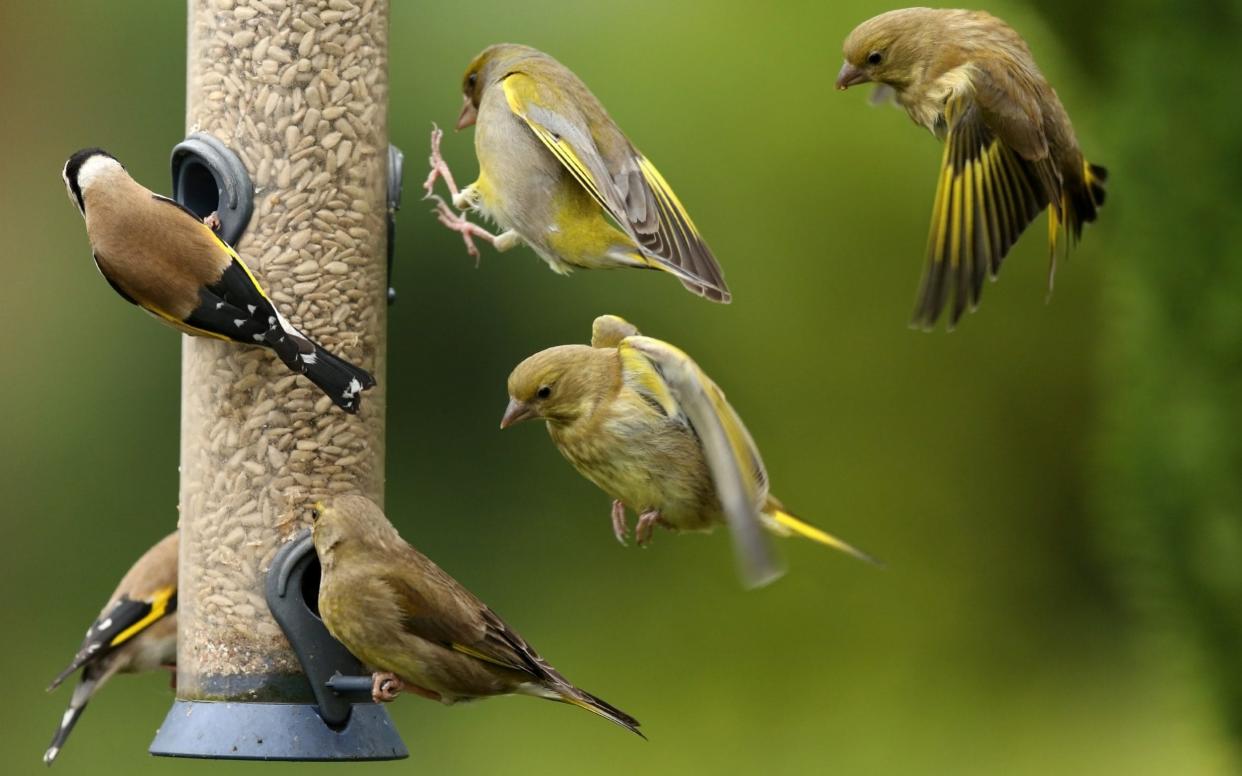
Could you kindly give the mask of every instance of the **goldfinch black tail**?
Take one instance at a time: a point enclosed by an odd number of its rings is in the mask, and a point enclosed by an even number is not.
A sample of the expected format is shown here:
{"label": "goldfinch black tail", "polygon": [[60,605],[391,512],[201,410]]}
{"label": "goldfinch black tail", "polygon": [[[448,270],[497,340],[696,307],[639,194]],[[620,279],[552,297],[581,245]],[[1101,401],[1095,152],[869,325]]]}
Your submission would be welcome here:
{"label": "goldfinch black tail", "polygon": [[377,382],[370,373],[334,355],[299,332],[279,317],[278,324],[266,333],[267,343],[290,369],[304,375],[318,387],[339,407],[347,412],[357,413],[362,392],[374,386]]}
{"label": "goldfinch black tail", "polygon": [[97,677],[92,675],[92,671],[88,668],[84,674],[80,683],[76,686],[71,700],[43,757],[44,763],[49,766],[55,761],[90,699],[102,683],[108,677]]}
{"label": "goldfinch black tail", "polygon": [[242,343],[270,347],[292,371],[303,374],[328,395],[337,406],[350,413],[357,413],[361,392],[375,385],[375,379],[370,373],[333,355],[301,333],[282,317],[240,259],[234,258],[217,282],[200,290],[200,304],[185,320],[178,323],[192,333],[209,335]]}

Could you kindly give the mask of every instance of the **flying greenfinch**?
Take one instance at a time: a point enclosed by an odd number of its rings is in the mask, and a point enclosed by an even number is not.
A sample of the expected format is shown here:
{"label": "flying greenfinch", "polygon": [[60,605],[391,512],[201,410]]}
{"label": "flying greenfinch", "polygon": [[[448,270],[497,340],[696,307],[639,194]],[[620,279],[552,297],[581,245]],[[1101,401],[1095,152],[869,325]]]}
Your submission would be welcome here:
{"label": "flying greenfinch", "polygon": [[363,496],[349,495],[314,504],[312,536],[321,567],[318,607],[328,632],[373,670],[373,697],[377,702],[393,700],[402,689],[446,704],[498,695],[521,694],[562,702],[586,709],[642,736],[637,720],[602,700],[575,687],[543,659],[489,607],[420,552],[404,541],[377,505]]}
{"label": "flying greenfinch", "polygon": [[[592,269],[630,267],[661,270],[676,276],[688,290],[717,302],[729,302],[731,297],[718,263],[677,196],[651,162],[637,150],[582,81],[559,61],[530,47],[500,43],[487,48],[470,63],[463,80],[464,103],[456,128],[476,125],[475,144],[480,170],[478,180],[459,191],[439,152],[440,130],[432,132],[432,171],[425,185],[428,195],[437,199],[440,222],[461,233],[471,254],[478,257],[471,236],[489,240],[499,252],[525,242],[557,273],[566,274],[576,268]],[[501,234],[495,236],[454,211],[431,192],[436,177],[444,176],[458,210],[477,210],[501,227]]]}
{"label": "flying greenfinch", "polygon": [[719,387],[684,352],[669,344],[640,334],[630,322],[608,314],[594,320],[591,345],[562,345],[536,353],[520,363],[508,377],[509,402],[501,423],[502,429],[526,419],[542,418],[557,448],[580,473],[614,499],[611,513],[614,534],[624,545],[627,535],[626,508],[639,512],[635,533],[638,544],[647,544],[656,525],[678,531],[707,531],[724,522],[730,528],[743,582],[752,587],[770,582],[782,573],[763,529],[781,535],[796,534],[867,560],[871,558],[839,539],[792,516],[770,492],[767,473],[753,439]]}
{"label": "flying greenfinch", "polygon": [[138,559],[125,575],[89,629],[74,659],[53,681],[48,690],[53,690],[72,674],[81,669],[81,676],[43,759],[48,766],[54,762],[88,703],[110,678],[119,673],[137,673],[176,666],[177,632],[178,534],[174,532],[152,547]]}
{"label": "flying greenfinch", "polygon": [[1084,223],[1094,221],[1104,200],[1107,170],[1085,161],[1066,111],[1037,66],[1025,41],[1007,23],[983,11],[913,8],[886,12],[860,24],[844,41],[844,63],[836,80],[838,90],[869,82],[879,83],[878,92],[895,100],[917,124],[927,128],[945,143],[927,250],[926,265],[911,325],[930,330],[953,294],[949,325],[954,326],[965,310],[977,308],[985,276],[995,279],[1005,256],[1027,225],[1043,210],[1048,210],[1050,251],[1049,290],[1055,273],[1060,231],[1064,230],[1069,245],[1080,239]]}

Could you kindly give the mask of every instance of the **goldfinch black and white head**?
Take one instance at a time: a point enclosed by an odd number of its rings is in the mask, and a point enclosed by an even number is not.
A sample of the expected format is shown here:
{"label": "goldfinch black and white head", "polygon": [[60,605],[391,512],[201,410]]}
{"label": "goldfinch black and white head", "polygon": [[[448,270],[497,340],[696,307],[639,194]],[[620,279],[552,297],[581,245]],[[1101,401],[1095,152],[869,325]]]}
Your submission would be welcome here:
{"label": "goldfinch black and white head", "polygon": [[85,215],[84,191],[118,172],[125,174],[124,168],[116,158],[102,148],[87,148],[74,153],[67,161],[62,171],[62,177],[67,188],[70,199],[78,208]]}

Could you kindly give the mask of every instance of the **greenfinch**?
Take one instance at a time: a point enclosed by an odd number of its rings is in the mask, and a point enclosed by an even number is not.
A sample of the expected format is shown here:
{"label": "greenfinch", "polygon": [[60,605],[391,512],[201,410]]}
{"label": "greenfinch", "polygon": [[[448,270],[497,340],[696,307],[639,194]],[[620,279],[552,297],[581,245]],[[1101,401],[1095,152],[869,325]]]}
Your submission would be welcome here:
{"label": "greenfinch", "polygon": [[[718,263],[682,204],[653,164],[637,150],[582,81],[555,59],[530,47],[500,43],[487,48],[470,63],[463,80],[464,103],[456,128],[476,125],[475,144],[480,170],[478,180],[459,191],[439,152],[440,130],[432,131],[432,171],[425,185],[428,195],[437,199],[440,222],[462,233],[471,254],[478,257],[471,236],[487,239],[499,252],[525,242],[557,273],[566,274],[576,268],[592,269],[630,267],[661,270],[677,277],[689,291],[717,302],[729,302],[731,297]],[[497,236],[466,220],[432,194],[433,181],[444,176],[458,210],[477,210],[502,228]]]}
{"label": "greenfinch", "polygon": [[49,766],[54,762],[88,703],[110,678],[119,673],[137,673],[176,666],[177,634],[178,534],[174,532],[152,547],[138,559],[125,575],[89,629],[74,659],[53,681],[48,690],[53,690],[72,674],[81,669],[81,675],[70,702],[42,759]]}
{"label": "greenfinch", "polygon": [[792,516],[769,491],[768,475],[753,439],[719,387],[684,352],[669,344],[640,334],[630,322],[608,314],[594,320],[591,345],[562,345],[536,353],[518,364],[507,379],[509,402],[500,425],[502,429],[526,419],[542,418],[556,447],[581,474],[614,499],[611,517],[615,537],[624,544],[627,536],[626,507],[640,513],[635,530],[637,543],[647,544],[656,525],[678,531],[707,531],[724,522],[729,526],[744,584],[753,587],[770,582],[782,573],[763,532],[799,535],[866,560],[872,559],[845,542]]}
{"label": "greenfinch", "polygon": [[321,569],[318,604],[321,617],[330,634],[373,670],[373,697],[377,702],[392,700],[403,689],[446,704],[506,694],[529,695],[579,706],[642,736],[637,720],[602,700],[575,687],[545,661],[491,609],[424,555],[404,541],[377,505],[363,496],[349,495],[314,504],[312,534]]}
{"label": "greenfinch", "polygon": [[137,183],[115,157],[100,148],[89,148],[73,153],[61,172],[71,200],[84,219],[95,264],[109,285],[123,298],[184,333],[269,348],[294,372],[305,375],[347,413],[357,412],[362,392],[376,384],[372,374],[335,356],[294,328],[276,309],[253,274],[236,252],[216,235],[211,227],[177,202],[154,193]]}
{"label": "greenfinch", "polygon": [[977,308],[985,276],[995,280],[1003,258],[1028,224],[1043,210],[1048,210],[1050,251],[1049,290],[1055,273],[1059,234],[1063,228],[1070,244],[1079,240],[1084,224],[1095,220],[1105,194],[1106,169],[1085,161],[1068,116],[1057,95],[1038,68],[1025,41],[1007,23],[983,11],[912,8],[887,12],[862,23],[844,40],[844,63],[836,80],[838,90],[873,81],[882,95],[891,96],[913,121],[934,133],[945,145],[933,210],[925,269],[911,325],[931,329],[953,293],[949,327],[955,325],[965,310]]}

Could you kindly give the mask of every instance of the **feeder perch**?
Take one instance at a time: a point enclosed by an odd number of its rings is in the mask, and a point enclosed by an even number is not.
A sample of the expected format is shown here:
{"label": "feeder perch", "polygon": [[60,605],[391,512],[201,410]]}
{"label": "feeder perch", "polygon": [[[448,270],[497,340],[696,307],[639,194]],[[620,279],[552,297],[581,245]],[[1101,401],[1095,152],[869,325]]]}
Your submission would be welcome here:
{"label": "feeder perch", "polygon": [[234,246],[243,234],[253,212],[254,187],[242,162],[228,147],[209,134],[199,132],[193,134],[174,147],[171,158],[174,199],[202,218],[216,212],[220,222],[218,233],[224,242]]}

